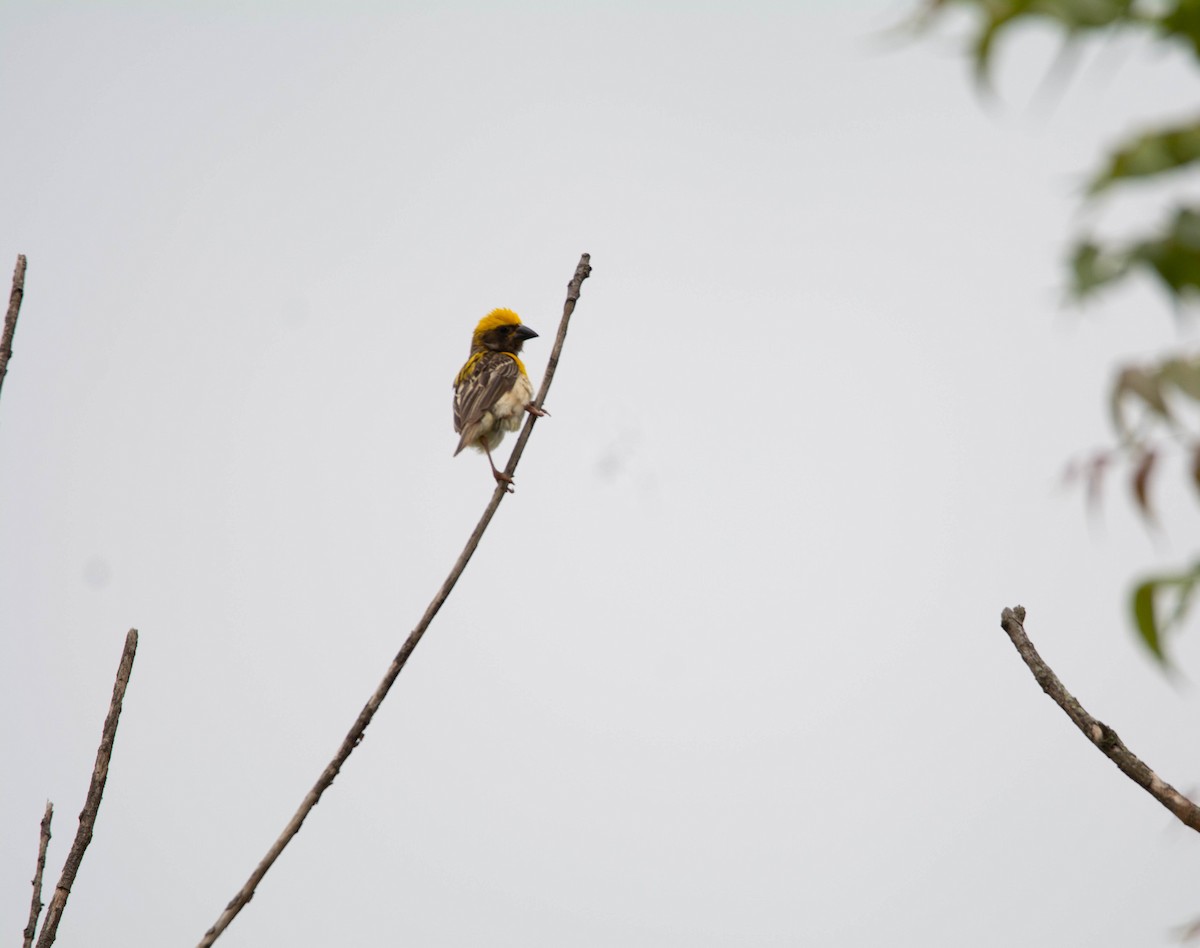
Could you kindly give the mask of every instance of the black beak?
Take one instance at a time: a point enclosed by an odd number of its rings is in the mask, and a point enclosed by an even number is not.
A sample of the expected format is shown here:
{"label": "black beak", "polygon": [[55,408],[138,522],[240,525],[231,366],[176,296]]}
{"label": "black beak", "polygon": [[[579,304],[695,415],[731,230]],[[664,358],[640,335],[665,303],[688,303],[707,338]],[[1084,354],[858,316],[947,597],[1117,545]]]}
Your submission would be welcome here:
{"label": "black beak", "polygon": [[524,325],[520,325],[516,327],[514,334],[516,338],[522,341],[538,337],[538,333],[532,329]]}

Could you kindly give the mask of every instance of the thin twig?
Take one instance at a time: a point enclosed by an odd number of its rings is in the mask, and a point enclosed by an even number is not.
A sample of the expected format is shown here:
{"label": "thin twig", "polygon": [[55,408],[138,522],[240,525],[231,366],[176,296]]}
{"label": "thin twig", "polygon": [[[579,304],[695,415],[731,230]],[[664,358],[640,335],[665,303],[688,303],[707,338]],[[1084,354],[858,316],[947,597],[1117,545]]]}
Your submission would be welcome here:
{"label": "thin twig", "polygon": [[28,925],[24,931],[23,948],[32,948],[37,928],[37,923],[43,904],[41,900],[42,886],[42,880],[48,847],[51,836],[50,830],[53,813],[53,805],[48,800],[40,826],[40,836],[38,854],[35,873],[32,883],[33,891]]}
{"label": "thin twig", "polygon": [[[390,664],[384,677],[362,710],[331,761],[325,768],[275,842],[199,943],[197,948],[207,948],[212,945],[255,894],[257,886],[291,840],[298,832],[307,816],[337,776],[349,756],[362,740],[368,725],[422,637],[461,576],[477,547],[483,534],[508,491],[499,482],[488,505],[445,581]],[[579,297],[582,283],[590,273],[589,254],[583,254],[570,283],[556,342],[535,405],[540,408],[549,388],[564,340],[570,316]],[[510,457],[505,473],[512,477],[537,417],[530,414]]]}
{"label": "thin twig", "polygon": [[1200,832],[1200,808],[1161,778],[1126,747],[1114,730],[1091,716],[1065,688],[1059,679],[1041,658],[1026,634],[1023,623],[1026,614],[1022,605],[1011,609],[1003,609],[1000,623],[1044,692],[1056,702],[1085,736],[1127,776],[1149,793],[1188,827]]}
{"label": "thin twig", "polygon": [[8,362],[12,354],[12,345],[21,303],[23,298],[26,267],[26,256],[22,254],[17,257],[16,267],[13,274],[10,298],[2,335],[0,335],[0,387],[1,389],[7,370]]}
{"label": "thin twig", "polygon": [[[557,336],[548,361],[541,387],[533,405],[539,409],[543,407],[544,401],[557,367],[571,315],[580,296],[583,281],[587,279],[591,272],[590,255],[585,252],[581,257],[573,277],[568,285],[568,291]],[[531,413],[520,434],[505,470],[506,475],[511,478],[522,455],[537,417]]]}
{"label": "thin twig", "polygon": [[48,948],[54,943],[59,923],[85,851],[91,841],[106,781],[124,696],[130,677],[138,642],[138,631],[131,628],[127,634],[115,681],[109,710],[104,725],[91,781],[83,809],[80,815],[80,824],[46,914],[36,948]]}

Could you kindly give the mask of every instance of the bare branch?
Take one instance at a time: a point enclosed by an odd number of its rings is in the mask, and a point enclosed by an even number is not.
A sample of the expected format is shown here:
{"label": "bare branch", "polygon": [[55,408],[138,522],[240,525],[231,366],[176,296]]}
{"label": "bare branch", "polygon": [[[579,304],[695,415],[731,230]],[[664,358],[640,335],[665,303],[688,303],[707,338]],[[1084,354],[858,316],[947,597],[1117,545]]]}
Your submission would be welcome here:
{"label": "bare branch", "polygon": [[1003,609],[1000,623],[1044,692],[1056,702],[1085,736],[1127,776],[1149,793],[1188,827],[1200,832],[1200,808],[1162,779],[1126,747],[1114,730],[1091,716],[1065,688],[1058,678],[1042,659],[1027,636],[1023,624],[1026,613],[1022,605],[1011,609]]}
{"label": "bare branch", "polygon": [[[425,632],[453,589],[475,551],[486,529],[507,492],[503,483],[497,483],[492,498],[446,579],[391,663],[384,677],[362,710],[331,761],[325,768],[276,841],[198,944],[198,948],[207,948],[213,944],[254,895],[258,885],[287,845],[298,832],[307,816],[337,776],[349,756],[362,740],[367,727]],[[536,403],[540,407],[548,391],[565,337],[570,316],[580,295],[582,283],[590,273],[589,254],[583,254],[570,282],[557,337]],[[509,460],[505,473],[512,477],[537,416],[530,414]]]}
{"label": "bare branch", "polygon": [[91,781],[83,809],[80,815],[80,825],[48,908],[36,948],[48,948],[54,943],[59,923],[85,851],[91,840],[106,781],[124,696],[130,677],[138,641],[138,631],[131,628],[127,634],[118,669],[108,714],[105,721]]}
{"label": "bare branch", "polygon": [[26,267],[26,258],[23,254],[18,256],[12,280],[9,304],[6,316],[2,335],[0,335],[0,389],[2,386],[7,370],[8,362],[12,354],[12,345],[21,303],[23,298]]}
{"label": "bare branch", "polygon": [[[583,281],[591,274],[590,255],[584,252],[581,257],[573,277],[569,284],[558,333],[547,364],[541,388],[534,402],[536,408],[541,409],[557,367],[571,315],[580,296]],[[514,447],[505,471],[508,477],[512,477],[523,453],[537,416],[530,413]]]}
{"label": "bare branch", "polygon": [[37,923],[43,904],[41,900],[42,886],[42,880],[48,847],[51,836],[50,830],[53,813],[53,805],[48,800],[40,826],[40,839],[35,873],[32,883],[33,890],[29,920],[27,926],[24,931],[23,948],[32,948],[37,928]]}

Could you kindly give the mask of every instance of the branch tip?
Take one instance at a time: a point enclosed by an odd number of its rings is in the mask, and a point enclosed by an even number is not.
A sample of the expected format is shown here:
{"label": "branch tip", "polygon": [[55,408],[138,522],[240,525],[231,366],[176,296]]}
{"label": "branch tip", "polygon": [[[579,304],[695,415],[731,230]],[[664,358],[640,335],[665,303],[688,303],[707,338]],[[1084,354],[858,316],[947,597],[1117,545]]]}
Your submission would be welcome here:
{"label": "branch tip", "polygon": [[24,254],[18,254],[12,280],[9,303],[2,332],[0,332],[0,388],[2,388],[12,350],[13,340],[23,296],[27,261]]}
{"label": "branch tip", "polygon": [[33,889],[29,919],[23,934],[23,948],[32,948],[37,929],[37,921],[44,906],[41,900],[43,875],[48,847],[51,837],[51,825],[53,813],[53,804],[47,801],[43,817],[40,824],[38,855],[32,885]]}
{"label": "branch tip", "polygon": [[105,720],[91,780],[83,809],[80,814],[78,829],[46,913],[36,948],[50,948],[56,938],[58,926],[85,852],[92,839],[99,808],[106,782],[125,692],[130,678],[138,640],[137,629],[130,629],[126,637],[114,685],[109,711]]}
{"label": "branch tip", "polygon": [[1200,807],[1163,780],[1125,745],[1115,730],[1090,715],[1043,660],[1028,637],[1023,625],[1026,613],[1022,606],[1002,610],[1001,625],[1038,683],[1086,737],[1128,777],[1144,789],[1185,825],[1200,833]]}

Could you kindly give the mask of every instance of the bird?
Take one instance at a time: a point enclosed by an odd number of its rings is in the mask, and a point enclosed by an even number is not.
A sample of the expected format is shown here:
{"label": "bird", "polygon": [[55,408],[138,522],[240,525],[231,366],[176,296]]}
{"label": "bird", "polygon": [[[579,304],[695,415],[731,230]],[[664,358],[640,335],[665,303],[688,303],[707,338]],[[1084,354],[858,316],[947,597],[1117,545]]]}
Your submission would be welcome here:
{"label": "bird", "polygon": [[525,341],[538,337],[538,333],[521,323],[519,315],[510,309],[499,308],[493,310],[479,321],[472,335],[470,356],[455,378],[453,408],[454,430],[461,435],[454,456],[469,446],[486,453],[495,481],[508,492],[513,492],[512,478],[496,468],[490,452],[500,444],[506,431],[517,431],[525,411],[539,417],[549,414],[532,403],[533,388],[519,354]]}

